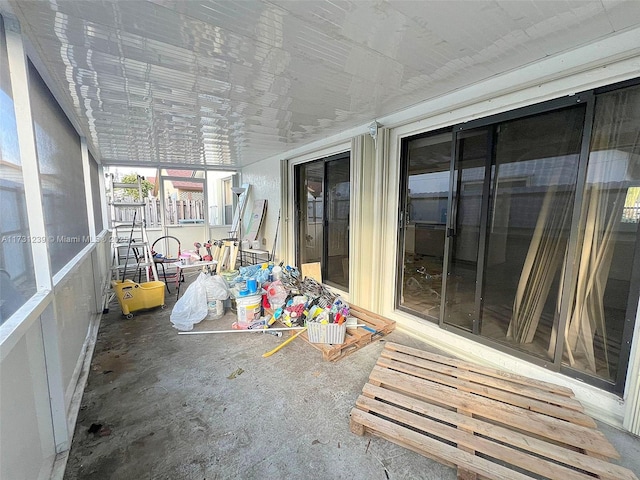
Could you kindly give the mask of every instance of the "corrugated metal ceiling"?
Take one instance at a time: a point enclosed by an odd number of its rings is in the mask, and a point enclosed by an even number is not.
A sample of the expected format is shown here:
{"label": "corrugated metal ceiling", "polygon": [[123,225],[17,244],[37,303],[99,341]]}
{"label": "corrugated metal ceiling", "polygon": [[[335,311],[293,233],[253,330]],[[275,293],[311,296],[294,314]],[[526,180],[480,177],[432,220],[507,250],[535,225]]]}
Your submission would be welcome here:
{"label": "corrugated metal ceiling", "polygon": [[46,67],[103,163],[178,164],[240,167],[371,121],[409,106],[561,52],[584,45],[640,23],[640,2],[636,1],[313,1],[162,1],[19,1],[12,2],[12,7]]}

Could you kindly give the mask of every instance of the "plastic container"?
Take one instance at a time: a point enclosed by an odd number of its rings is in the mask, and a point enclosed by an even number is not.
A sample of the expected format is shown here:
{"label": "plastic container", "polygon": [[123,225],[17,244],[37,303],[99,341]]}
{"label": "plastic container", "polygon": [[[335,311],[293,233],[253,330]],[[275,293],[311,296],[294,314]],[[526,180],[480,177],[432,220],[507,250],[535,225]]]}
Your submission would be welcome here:
{"label": "plastic container", "polygon": [[123,314],[130,318],[133,316],[131,312],[139,310],[152,308],[164,305],[165,283],[160,281],[152,281],[145,283],[138,284],[131,280],[119,281],[111,281]]}
{"label": "plastic container", "polygon": [[208,306],[208,312],[207,319],[212,320],[218,319],[223,317],[225,312],[224,301],[222,300],[208,300],[207,304]]}
{"label": "plastic container", "polygon": [[273,266],[271,274],[272,272],[273,281],[281,280],[282,274],[282,268],[279,266]]}
{"label": "plastic container", "polygon": [[239,296],[236,299],[236,304],[238,323],[245,324],[250,324],[259,319],[261,315],[261,309],[262,297],[259,293],[255,295]]}
{"label": "plastic container", "polygon": [[208,312],[207,319],[212,320],[221,318],[224,315],[225,309],[223,300],[217,300],[215,297],[216,290],[216,286],[210,283],[206,283],[206,290],[207,298]]}
{"label": "plastic container", "polygon": [[225,281],[230,288],[235,284],[235,280],[238,276],[239,273],[238,270],[232,270],[228,271],[223,271],[219,274]]}
{"label": "plastic container", "polygon": [[257,281],[255,278],[251,278],[246,281],[246,287],[250,294],[255,294],[258,290],[258,286]]}
{"label": "plastic container", "polygon": [[336,323],[327,324],[323,324],[319,322],[307,322],[306,325],[309,342],[313,343],[334,344],[343,344],[345,339],[347,323],[338,324]]}

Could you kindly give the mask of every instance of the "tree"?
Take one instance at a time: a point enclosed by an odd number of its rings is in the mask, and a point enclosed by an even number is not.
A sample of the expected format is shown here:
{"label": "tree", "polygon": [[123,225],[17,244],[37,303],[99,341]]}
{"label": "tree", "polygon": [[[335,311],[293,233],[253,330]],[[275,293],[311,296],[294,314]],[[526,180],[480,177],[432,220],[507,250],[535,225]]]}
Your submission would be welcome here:
{"label": "tree", "polygon": [[[142,193],[143,199],[148,197],[149,192],[153,190],[154,186],[152,183],[145,179],[141,180]],[[138,173],[131,173],[124,176],[121,181],[123,183],[127,183],[136,184],[138,180]],[[125,189],[125,194],[132,197],[136,201],[140,200],[139,193],[137,188],[130,189]]]}

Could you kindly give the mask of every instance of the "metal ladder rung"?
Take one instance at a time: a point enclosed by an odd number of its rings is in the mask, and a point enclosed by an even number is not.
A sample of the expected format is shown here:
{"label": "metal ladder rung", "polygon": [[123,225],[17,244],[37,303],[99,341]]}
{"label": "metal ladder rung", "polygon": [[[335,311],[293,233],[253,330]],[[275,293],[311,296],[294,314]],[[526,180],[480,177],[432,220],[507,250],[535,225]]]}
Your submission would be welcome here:
{"label": "metal ladder rung", "polygon": [[118,207],[141,207],[145,206],[145,202],[111,202],[111,205]]}
{"label": "metal ladder rung", "polygon": [[132,227],[144,227],[144,221],[136,221],[135,223],[131,222],[115,222],[112,224],[113,228],[118,228],[127,227],[131,228]]}
{"label": "metal ladder rung", "polygon": [[125,268],[134,270],[138,268],[147,267],[153,265],[153,262],[141,262],[137,263],[131,262],[124,264],[120,264],[112,266],[112,270],[120,270]]}
{"label": "metal ladder rung", "polygon": [[[148,246],[150,244],[147,242],[143,242],[141,239],[140,241],[136,241],[131,243],[131,249],[136,248],[140,247],[140,248]],[[129,247],[129,243],[112,243],[112,247],[115,248],[124,248]]]}

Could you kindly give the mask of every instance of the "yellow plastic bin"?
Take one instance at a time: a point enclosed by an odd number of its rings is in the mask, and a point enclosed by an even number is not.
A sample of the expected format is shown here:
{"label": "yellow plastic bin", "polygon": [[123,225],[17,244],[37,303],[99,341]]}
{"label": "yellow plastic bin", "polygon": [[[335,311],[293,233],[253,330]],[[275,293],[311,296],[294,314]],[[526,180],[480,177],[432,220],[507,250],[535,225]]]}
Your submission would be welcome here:
{"label": "yellow plastic bin", "polygon": [[160,281],[152,281],[139,284],[129,279],[124,281],[112,281],[112,285],[114,289],[123,314],[130,318],[134,317],[131,312],[139,310],[152,308],[160,306],[164,308],[165,283]]}

